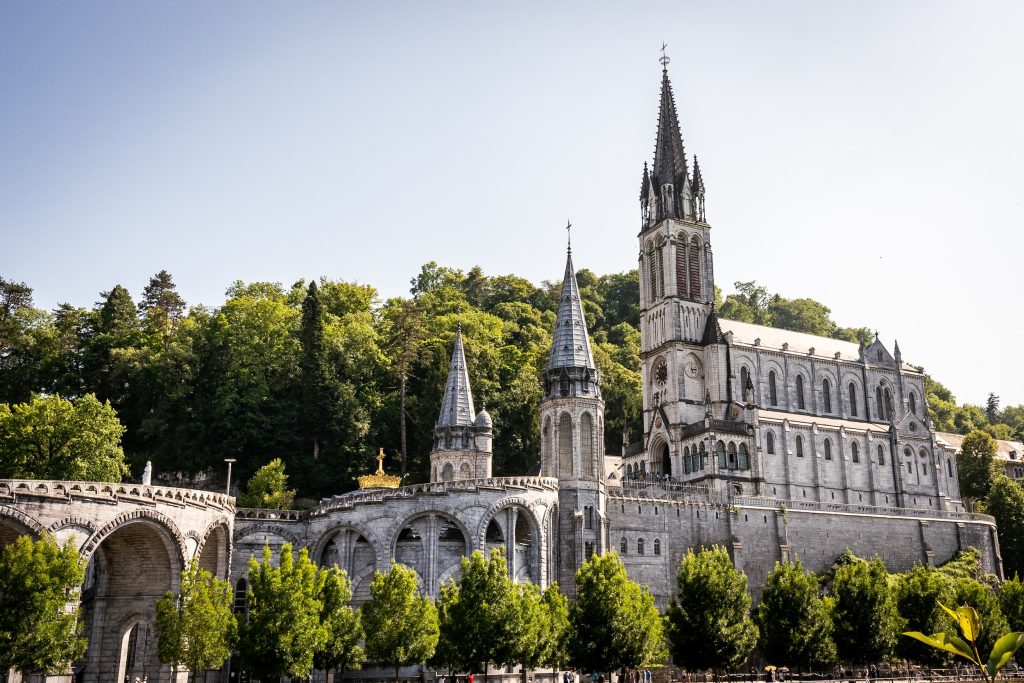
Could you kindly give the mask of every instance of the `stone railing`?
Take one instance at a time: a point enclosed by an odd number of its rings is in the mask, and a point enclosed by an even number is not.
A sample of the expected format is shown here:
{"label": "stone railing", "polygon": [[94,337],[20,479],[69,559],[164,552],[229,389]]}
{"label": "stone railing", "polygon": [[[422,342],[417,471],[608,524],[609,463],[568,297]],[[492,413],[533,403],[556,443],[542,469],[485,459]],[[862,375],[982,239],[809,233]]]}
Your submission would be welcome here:
{"label": "stone railing", "polygon": [[189,506],[204,508],[214,508],[234,511],[234,498],[224,494],[207,491],[160,486],[146,486],[139,484],[121,484],[97,482],[47,480],[19,480],[1,479],[0,484],[0,502],[5,500],[16,501],[20,498],[43,498],[61,500],[77,499],[152,504],[166,504],[180,507]]}
{"label": "stone railing", "polygon": [[236,519],[249,520],[301,521],[309,517],[320,517],[341,509],[348,509],[357,505],[380,503],[391,500],[409,499],[424,496],[437,496],[455,493],[516,488],[540,490],[557,490],[558,483],[556,478],[522,476],[518,477],[498,477],[417,484],[391,489],[381,489],[359,490],[339,495],[325,501],[309,511],[270,510],[247,508],[239,508],[236,512]]}
{"label": "stone railing", "polygon": [[799,500],[786,500],[767,497],[733,496],[730,500],[733,505],[744,507],[773,508],[777,509],[783,506],[785,510],[794,511],[839,512],[872,515],[910,517],[927,517],[937,519],[995,523],[994,518],[989,515],[959,511],[938,510],[933,508],[882,506],[863,505],[865,504]]}
{"label": "stone railing", "polygon": [[618,486],[622,491],[623,495],[634,497],[646,495],[677,494],[695,496],[707,496],[709,492],[709,486],[701,484],[689,484],[667,480],[659,481],[654,479],[648,480],[624,479],[619,481]]}

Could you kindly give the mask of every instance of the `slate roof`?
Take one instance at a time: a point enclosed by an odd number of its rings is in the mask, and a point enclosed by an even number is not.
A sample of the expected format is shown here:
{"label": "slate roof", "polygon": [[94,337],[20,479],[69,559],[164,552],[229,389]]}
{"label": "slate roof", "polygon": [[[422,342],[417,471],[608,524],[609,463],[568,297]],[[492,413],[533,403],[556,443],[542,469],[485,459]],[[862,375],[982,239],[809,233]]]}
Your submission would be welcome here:
{"label": "slate roof", "polygon": [[551,350],[547,370],[565,367],[580,367],[593,369],[595,366],[592,355],[577,282],[571,256],[571,250],[568,250],[566,266]]}
{"label": "slate roof", "polygon": [[457,332],[440,415],[436,423],[436,427],[457,426],[473,426],[476,414],[474,410],[473,401],[469,381],[460,326]]}
{"label": "slate roof", "polygon": [[880,434],[887,434],[890,429],[889,423],[872,422],[861,420],[850,420],[839,418],[826,417],[807,413],[760,409],[757,414],[761,420],[778,421],[787,420],[791,423],[808,424],[813,423],[822,426],[836,428],[844,427],[849,431],[870,431]]}

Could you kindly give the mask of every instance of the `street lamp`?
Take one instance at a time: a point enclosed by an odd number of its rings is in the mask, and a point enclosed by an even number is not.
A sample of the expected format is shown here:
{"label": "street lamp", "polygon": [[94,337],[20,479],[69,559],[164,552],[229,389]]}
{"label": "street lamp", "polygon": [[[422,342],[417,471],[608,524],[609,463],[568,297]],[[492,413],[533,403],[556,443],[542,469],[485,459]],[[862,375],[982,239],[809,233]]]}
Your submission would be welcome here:
{"label": "street lamp", "polygon": [[227,458],[223,460],[228,464],[227,478],[226,495],[230,496],[231,474],[232,468],[232,464],[237,460],[233,458]]}

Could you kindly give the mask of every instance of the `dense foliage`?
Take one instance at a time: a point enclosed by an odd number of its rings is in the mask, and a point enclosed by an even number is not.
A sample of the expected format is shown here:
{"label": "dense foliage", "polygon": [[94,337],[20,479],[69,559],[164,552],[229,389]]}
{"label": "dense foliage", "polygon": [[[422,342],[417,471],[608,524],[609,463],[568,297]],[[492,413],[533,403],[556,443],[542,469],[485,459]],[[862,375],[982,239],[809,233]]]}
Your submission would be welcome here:
{"label": "dense foliage", "polygon": [[[90,394],[111,405],[125,428],[122,447],[136,477],[147,460],[153,462],[156,479],[190,482],[205,474],[224,475],[223,458],[233,457],[242,482],[274,457],[283,460],[301,497],[314,498],[352,489],[356,476],[374,469],[373,456],[380,445],[397,458],[386,463],[413,483],[426,479],[433,424],[437,416],[456,326],[463,325],[474,396],[494,416],[495,475],[523,474],[535,466],[539,447],[539,374],[547,360],[561,282],[535,284],[514,275],[487,276],[477,266],[466,273],[430,262],[412,279],[410,295],[381,302],[373,286],[325,279],[285,287],[275,282],[233,283],[220,306],[186,306],[166,270],[152,276],[137,305],[126,288],[116,284],[89,309],[62,304],[50,312],[33,307],[31,287],[0,278],[0,404],[27,403],[36,395],[64,396],[77,405]],[[617,452],[625,436],[634,442],[640,435],[639,283],[636,271],[599,276],[585,269],[576,273],[606,400],[606,448]],[[721,316],[855,341],[868,339],[867,328],[843,328],[831,320],[829,308],[811,299],[786,299],[752,282],[738,282],[736,292],[719,301]],[[929,378],[926,391],[936,428],[964,433],[978,427],[999,438],[1024,437],[1024,406],[1000,408],[996,395],[984,406],[958,406],[949,390]],[[0,476],[27,476],[4,462]]]}
{"label": "dense foliage", "polygon": [[419,594],[416,573],[411,568],[393,562],[388,573],[376,572],[370,587],[370,599],[361,608],[365,637],[366,656],[369,660],[394,668],[396,682],[401,667],[425,662],[433,656],[439,640],[439,626],[437,609],[430,599]]}
{"label": "dense foliage", "polygon": [[759,648],[773,663],[801,670],[812,666],[829,664],[836,659],[835,644],[832,635],[832,624],[829,601],[820,596],[820,582],[812,572],[805,570],[798,558],[794,563],[777,563],[772,573],[768,576],[757,610],[757,623],[760,631]]}

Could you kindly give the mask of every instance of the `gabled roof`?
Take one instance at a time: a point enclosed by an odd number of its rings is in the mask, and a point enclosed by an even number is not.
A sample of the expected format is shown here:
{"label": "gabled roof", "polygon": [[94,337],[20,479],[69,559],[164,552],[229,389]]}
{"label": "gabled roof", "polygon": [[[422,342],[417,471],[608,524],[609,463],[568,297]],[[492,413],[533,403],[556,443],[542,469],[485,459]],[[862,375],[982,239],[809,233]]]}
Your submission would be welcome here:
{"label": "gabled roof", "polygon": [[475,414],[465,358],[460,325],[457,331],[440,415],[436,423],[436,427],[461,426],[469,426],[474,424]]}
{"label": "gabled roof", "polygon": [[570,249],[568,253],[552,346],[547,367],[548,370],[566,367],[580,367],[593,369],[595,367],[590,347],[587,329],[577,282],[573,266]]}

